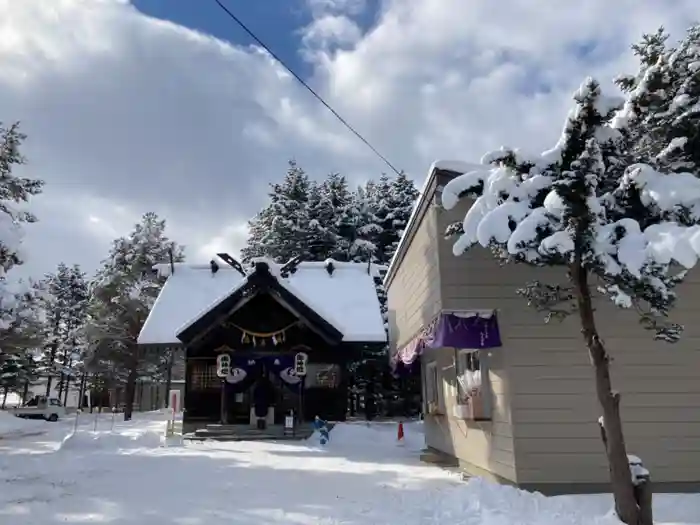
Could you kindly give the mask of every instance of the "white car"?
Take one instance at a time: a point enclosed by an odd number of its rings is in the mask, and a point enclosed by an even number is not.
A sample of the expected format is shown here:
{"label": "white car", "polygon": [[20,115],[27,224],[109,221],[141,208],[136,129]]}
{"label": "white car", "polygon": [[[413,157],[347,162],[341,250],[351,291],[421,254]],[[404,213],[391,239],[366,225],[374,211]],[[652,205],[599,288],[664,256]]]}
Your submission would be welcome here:
{"label": "white car", "polygon": [[13,410],[14,416],[31,419],[44,419],[48,421],[55,422],[66,416],[65,408],[58,398],[42,396],[36,396],[23,406]]}

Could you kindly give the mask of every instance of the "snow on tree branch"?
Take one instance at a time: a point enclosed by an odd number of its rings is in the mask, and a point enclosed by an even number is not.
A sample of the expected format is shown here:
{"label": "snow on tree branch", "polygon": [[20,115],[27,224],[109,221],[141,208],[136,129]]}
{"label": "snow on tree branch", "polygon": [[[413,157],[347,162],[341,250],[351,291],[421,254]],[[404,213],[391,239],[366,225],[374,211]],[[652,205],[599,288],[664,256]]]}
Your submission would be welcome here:
{"label": "snow on tree branch", "polygon": [[[660,338],[675,341],[682,327],[662,321],[675,301],[674,289],[686,274],[676,271],[678,264],[688,270],[695,266],[700,255],[700,180],[691,172],[670,173],[651,165],[635,162],[629,151],[629,137],[613,126],[615,115],[623,106],[623,100],[604,96],[596,80],[587,79],[574,95],[575,105],[569,114],[559,140],[554,148],[537,156],[525,156],[517,150],[504,149],[485,155],[482,161],[483,169],[470,172],[451,180],[443,190],[443,207],[451,209],[463,198],[474,199],[462,223],[462,232],[452,247],[456,256],[477,244],[492,250],[505,262],[516,262],[539,266],[569,266],[577,264],[598,278],[600,290],[618,306],[628,308],[637,306],[643,310],[644,325],[655,330]],[[538,292],[549,293],[548,302],[562,302],[557,289],[542,290]],[[539,308],[545,304],[535,297],[533,288],[522,293]]]}
{"label": "snow on tree branch", "polygon": [[9,330],[16,325],[27,311],[26,305],[30,304],[35,290],[31,283],[25,283],[8,279],[7,273],[15,266],[22,264],[24,258],[21,248],[23,233],[22,224],[36,222],[36,217],[24,208],[32,196],[41,193],[44,182],[40,180],[18,177],[13,171],[27,162],[20,152],[20,147],[26,136],[20,132],[18,123],[5,127],[0,121],[0,332]]}

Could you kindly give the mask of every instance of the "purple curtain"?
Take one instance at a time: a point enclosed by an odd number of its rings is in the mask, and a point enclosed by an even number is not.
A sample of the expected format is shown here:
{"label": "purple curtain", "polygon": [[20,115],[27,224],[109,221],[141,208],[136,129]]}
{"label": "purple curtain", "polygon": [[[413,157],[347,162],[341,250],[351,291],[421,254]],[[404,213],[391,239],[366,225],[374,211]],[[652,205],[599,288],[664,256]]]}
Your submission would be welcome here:
{"label": "purple curtain", "polygon": [[489,316],[481,316],[474,314],[442,313],[405,346],[393,354],[390,362],[395,370],[400,362],[404,366],[412,364],[423,352],[425,348],[440,348],[477,349],[498,347],[502,346],[496,313]]}
{"label": "purple curtain", "polygon": [[266,368],[279,377],[284,385],[294,392],[298,392],[300,388],[303,388],[305,377],[299,377],[294,372],[294,355],[281,355],[279,356],[269,356],[264,358]]}
{"label": "purple curtain", "polygon": [[231,356],[231,371],[226,380],[226,387],[227,391],[236,393],[245,391],[259,378],[261,370],[261,363],[255,359]]}
{"label": "purple curtain", "polygon": [[440,315],[426,341],[426,345],[431,348],[442,348],[475,349],[499,347],[502,345],[496,315],[494,314],[488,317],[483,317],[476,315],[468,316],[450,313]]}

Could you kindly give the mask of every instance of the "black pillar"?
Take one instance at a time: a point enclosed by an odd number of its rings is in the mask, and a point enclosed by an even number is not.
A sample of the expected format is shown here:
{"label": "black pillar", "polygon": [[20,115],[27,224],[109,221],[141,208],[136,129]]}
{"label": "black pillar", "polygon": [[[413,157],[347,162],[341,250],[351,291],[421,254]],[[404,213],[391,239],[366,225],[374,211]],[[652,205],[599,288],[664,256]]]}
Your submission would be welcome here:
{"label": "black pillar", "polygon": [[226,393],[226,379],[222,377],[221,384],[221,412],[220,417],[222,426],[228,424],[228,417]]}

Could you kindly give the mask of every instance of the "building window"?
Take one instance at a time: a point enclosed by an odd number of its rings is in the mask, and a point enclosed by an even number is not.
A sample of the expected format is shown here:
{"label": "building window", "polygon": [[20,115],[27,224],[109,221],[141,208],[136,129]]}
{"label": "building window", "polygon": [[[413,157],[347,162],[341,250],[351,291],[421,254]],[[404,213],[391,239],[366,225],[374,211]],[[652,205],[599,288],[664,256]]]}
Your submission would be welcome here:
{"label": "building window", "polygon": [[469,405],[469,419],[491,419],[489,374],[487,364],[487,355],[485,351],[479,350],[464,349],[457,352],[456,359],[457,397],[459,405]]}
{"label": "building window", "polygon": [[214,389],[219,387],[221,380],[216,373],[217,369],[215,364],[205,363],[193,363],[190,378],[189,388],[194,391],[200,391]]}
{"label": "building window", "polygon": [[307,366],[307,375],[305,381],[305,388],[338,388],[341,377],[339,364],[332,364],[310,363]]}
{"label": "building window", "polygon": [[440,414],[444,413],[444,393],[441,376],[438,369],[436,362],[429,362],[425,368],[425,375],[427,413],[432,414]]}

